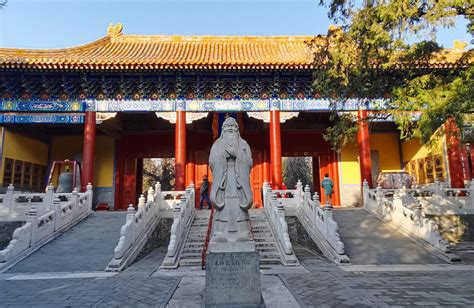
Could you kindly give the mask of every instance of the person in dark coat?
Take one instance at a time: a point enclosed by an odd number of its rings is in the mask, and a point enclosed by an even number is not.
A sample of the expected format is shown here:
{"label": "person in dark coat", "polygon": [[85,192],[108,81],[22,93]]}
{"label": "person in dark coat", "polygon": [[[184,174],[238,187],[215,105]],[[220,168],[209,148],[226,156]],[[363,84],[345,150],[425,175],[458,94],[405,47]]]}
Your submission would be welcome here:
{"label": "person in dark coat", "polygon": [[211,203],[209,197],[209,182],[206,174],[203,177],[203,182],[200,189],[200,208],[202,211],[203,207],[203,203],[205,199],[207,201],[208,209],[211,209]]}
{"label": "person in dark coat", "polygon": [[325,176],[322,182],[321,181],[321,186],[324,190],[324,193],[326,197],[326,203],[331,204],[332,206],[332,201],[333,187],[334,185],[332,180],[330,179],[328,174],[325,174]]}

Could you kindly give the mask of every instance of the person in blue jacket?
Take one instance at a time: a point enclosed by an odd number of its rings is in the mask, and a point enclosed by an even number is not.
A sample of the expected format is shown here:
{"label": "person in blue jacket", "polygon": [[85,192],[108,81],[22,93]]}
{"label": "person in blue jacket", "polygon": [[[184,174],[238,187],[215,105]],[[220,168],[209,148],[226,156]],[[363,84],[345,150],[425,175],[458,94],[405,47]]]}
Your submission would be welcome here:
{"label": "person in blue jacket", "polygon": [[334,185],[332,180],[330,179],[328,174],[325,174],[325,176],[322,182],[321,181],[321,186],[324,190],[324,193],[326,197],[326,203],[331,204],[332,206],[332,201],[333,187]]}

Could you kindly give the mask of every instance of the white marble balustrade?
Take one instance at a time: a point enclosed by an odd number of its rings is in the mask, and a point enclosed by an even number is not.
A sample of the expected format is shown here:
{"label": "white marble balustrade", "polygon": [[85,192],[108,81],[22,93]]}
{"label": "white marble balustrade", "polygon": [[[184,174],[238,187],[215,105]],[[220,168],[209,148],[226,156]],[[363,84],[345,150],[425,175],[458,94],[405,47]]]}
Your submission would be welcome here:
{"label": "white marble balustrade", "polygon": [[[280,197],[287,192],[283,190],[279,190],[278,192],[272,190],[269,183],[264,183],[263,188],[264,206],[265,212],[270,224],[276,232],[277,241],[278,241],[283,250],[286,255],[293,255],[293,248],[290,239],[288,231],[288,226],[285,217],[284,205],[283,204],[282,199],[287,199],[289,200],[294,198],[277,198],[277,193],[280,193]],[[291,201],[285,202],[290,203]]]}
{"label": "white marble balustrade", "polygon": [[161,207],[164,202],[161,190],[160,183],[157,183],[154,190],[151,186],[147,193],[147,198],[145,199],[144,195],[141,195],[138,201],[137,209],[132,205],[129,206],[127,210],[126,222],[121,228],[119,241],[114,250],[114,258],[118,260],[124,257],[127,253],[138,240],[141,240],[145,232],[151,228],[155,227],[160,215],[160,211]]}
{"label": "white marble balustrade", "polygon": [[417,197],[418,193],[422,195],[419,190],[416,194],[409,190],[403,189],[394,191],[392,190],[385,190],[379,187],[376,189],[370,189],[366,181],[363,182],[363,196],[364,208],[368,211],[376,215],[383,220],[395,227],[400,229],[414,237],[422,240],[439,250],[445,253],[450,251],[450,247],[449,243],[443,240],[434,221],[425,217],[422,211],[422,206],[418,198],[426,198],[424,197]]}
{"label": "white marble balustrade", "polygon": [[[37,208],[35,202],[29,202],[29,208],[26,214],[26,224],[14,231],[12,239],[7,247],[0,251],[0,263],[6,262],[19,255],[26,250],[43,244],[49,239],[53,238],[55,234],[71,227],[91,213],[92,209],[92,201],[93,193],[91,184],[88,184],[86,192],[80,193],[75,190],[71,194],[57,194],[53,193],[53,187],[49,186],[47,192],[43,194],[17,194],[20,196],[27,198],[31,195],[36,197],[40,196],[42,199]],[[15,201],[16,197],[7,196],[7,198],[3,197],[3,202],[8,201],[12,202],[12,206],[16,205]],[[21,211],[25,210],[22,207]]]}

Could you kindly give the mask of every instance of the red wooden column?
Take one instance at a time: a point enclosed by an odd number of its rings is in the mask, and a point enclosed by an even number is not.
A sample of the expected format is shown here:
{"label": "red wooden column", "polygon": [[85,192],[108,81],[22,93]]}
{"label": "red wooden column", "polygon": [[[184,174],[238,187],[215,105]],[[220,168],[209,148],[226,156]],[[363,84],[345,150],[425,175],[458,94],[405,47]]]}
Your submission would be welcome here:
{"label": "red wooden column", "polygon": [[190,184],[192,181],[196,186],[195,171],[195,164],[194,153],[194,149],[192,150],[190,150],[188,154],[188,161],[186,164],[187,168],[186,175],[186,186]]}
{"label": "red wooden column", "polygon": [[371,166],[371,161],[369,137],[369,132],[367,118],[367,110],[363,109],[358,109],[358,117],[359,127],[357,139],[358,139],[358,144],[360,161],[360,165],[361,181],[367,180],[369,187],[373,187],[372,183]]}
{"label": "red wooden column", "polygon": [[330,158],[330,168],[331,166],[330,173],[332,173],[331,179],[332,178],[334,184],[332,205],[339,206],[341,205],[340,196],[339,178],[338,167],[338,159],[336,151],[332,151]]}
{"label": "red wooden column", "polygon": [[452,188],[464,188],[464,180],[462,163],[461,156],[461,147],[459,139],[459,129],[453,119],[449,119],[445,124],[447,147],[448,163],[450,180]]}
{"label": "red wooden column", "polygon": [[281,138],[280,121],[280,117],[279,102],[272,102],[272,108],[270,112],[270,146],[272,177],[272,181],[273,189],[281,189],[282,181],[282,168],[281,145]]}
{"label": "red wooden column", "polygon": [[179,102],[177,105],[176,117],[175,136],[175,175],[176,179],[175,186],[175,190],[184,190],[186,186],[185,187],[186,175],[186,113],[184,110],[184,102]]}
{"label": "red wooden column", "polygon": [[96,112],[92,111],[86,111],[85,115],[84,128],[83,151],[82,172],[81,185],[82,191],[85,191],[88,183],[93,184],[94,172],[94,157],[96,134]]}
{"label": "red wooden column", "polygon": [[269,140],[266,138],[264,143],[263,156],[263,181],[266,182],[270,182],[272,181],[271,176],[271,167],[269,154],[270,148]]}

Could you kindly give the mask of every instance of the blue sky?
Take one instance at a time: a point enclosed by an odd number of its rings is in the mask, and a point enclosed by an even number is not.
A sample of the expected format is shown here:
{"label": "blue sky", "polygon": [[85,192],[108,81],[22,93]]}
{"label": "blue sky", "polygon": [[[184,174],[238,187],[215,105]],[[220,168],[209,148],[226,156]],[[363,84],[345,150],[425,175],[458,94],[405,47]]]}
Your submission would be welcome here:
{"label": "blue sky", "polygon": [[[233,35],[304,35],[325,34],[331,22],[326,16],[327,8],[318,6],[319,0],[208,0],[204,1],[192,0],[66,0],[9,0],[7,6],[0,11],[0,47],[45,48],[70,47],[90,42],[104,36],[109,23],[121,22],[124,26],[124,33],[129,34]],[[440,29],[437,41],[447,47],[451,47],[454,39],[470,41],[471,37],[466,31],[467,21],[458,18],[456,28]]]}

